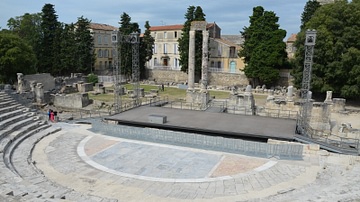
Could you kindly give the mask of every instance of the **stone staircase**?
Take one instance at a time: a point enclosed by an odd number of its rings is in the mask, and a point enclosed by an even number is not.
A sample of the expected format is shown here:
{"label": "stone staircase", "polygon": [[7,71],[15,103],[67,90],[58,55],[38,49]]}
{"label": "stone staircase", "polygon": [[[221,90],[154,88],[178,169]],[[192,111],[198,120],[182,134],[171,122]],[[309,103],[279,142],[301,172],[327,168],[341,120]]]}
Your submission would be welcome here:
{"label": "stone staircase", "polygon": [[5,93],[0,91],[0,174],[0,201],[68,201],[105,202],[118,201],[115,199],[109,199],[91,195],[86,193],[80,193],[66,187],[60,185],[50,180],[43,175],[41,171],[37,169],[32,160],[32,152],[36,144],[43,138],[61,130],[61,128],[57,128],[36,116],[36,113],[19,104]]}

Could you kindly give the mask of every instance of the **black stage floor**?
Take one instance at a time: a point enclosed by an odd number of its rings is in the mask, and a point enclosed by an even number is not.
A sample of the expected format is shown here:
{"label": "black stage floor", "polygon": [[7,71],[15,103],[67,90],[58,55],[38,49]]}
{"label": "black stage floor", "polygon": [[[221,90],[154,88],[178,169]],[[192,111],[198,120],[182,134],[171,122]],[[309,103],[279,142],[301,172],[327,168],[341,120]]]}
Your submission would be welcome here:
{"label": "black stage floor", "polygon": [[[157,107],[141,106],[106,118],[106,120],[116,121],[120,124],[165,129],[178,131],[182,131],[227,137],[246,139],[255,139],[264,140],[268,139],[289,140],[294,140],[296,124],[296,120],[287,119],[253,116],[240,115],[224,113],[214,113],[202,111],[186,110],[171,108]],[[162,115],[167,117],[167,123],[161,124],[149,123],[149,115]]]}

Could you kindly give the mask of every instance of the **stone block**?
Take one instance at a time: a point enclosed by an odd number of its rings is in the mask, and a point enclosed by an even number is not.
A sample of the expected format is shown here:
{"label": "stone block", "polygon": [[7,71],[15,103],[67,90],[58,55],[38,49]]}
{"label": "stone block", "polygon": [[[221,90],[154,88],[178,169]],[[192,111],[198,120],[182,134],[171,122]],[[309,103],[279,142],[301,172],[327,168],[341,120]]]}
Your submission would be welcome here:
{"label": "stone block", "polygon": [[148,120],[150,123],[163,124],[167,122],[167,116],[163,115],[149,115],[148,118]]}

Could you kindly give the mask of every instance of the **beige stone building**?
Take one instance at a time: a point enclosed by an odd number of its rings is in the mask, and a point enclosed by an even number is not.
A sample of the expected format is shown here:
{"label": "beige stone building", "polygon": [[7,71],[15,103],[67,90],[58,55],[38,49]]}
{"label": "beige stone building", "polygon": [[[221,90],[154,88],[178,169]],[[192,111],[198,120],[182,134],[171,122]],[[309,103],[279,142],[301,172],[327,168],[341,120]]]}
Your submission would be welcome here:
{"label": "beige stone building", "polygon": [[94,39],[94,46],[96,57],[95,65],[94,66],[95,72],[103,72],[107,70],[111,71],[113,58],[112,57],[112,53],[113,47],[112,49],[111,35],[112,31],[117,30],[117,28],[113,26],[105,24],[94,23],[90,23],[90,30],[93,35]]}
{"label": "beige stone building", "polygon": [[[244,61],[236,55],[240,49],[241,35],[230,35],[233,37],[223,38],[221,36],[221,28],[215,23],[208,23],[207,28],[209,32],[210,43],[209,44],[210,51],[209,62],[209,70],[212,71],[234,73],[240,72],[244,67]],[[180,57],[178,49],[178,39],[181,37],[183,25],[167,25],[163,26],[152,26],[150,29],[151,35],[155,40],[152,59],[147,64],[148,68],[153,69],[159,69],[180,70],[181,68],[179,62]],[[239,44],[235,43],[239,42]]]}
{"label": "beige stone building", "polygon": [[291,36],[287,39],[286,44],[286,51],[289,59],[291,59],[295,57],[296,48],[294,44],[296,40],[297,36],[297,34],[291,34]]}

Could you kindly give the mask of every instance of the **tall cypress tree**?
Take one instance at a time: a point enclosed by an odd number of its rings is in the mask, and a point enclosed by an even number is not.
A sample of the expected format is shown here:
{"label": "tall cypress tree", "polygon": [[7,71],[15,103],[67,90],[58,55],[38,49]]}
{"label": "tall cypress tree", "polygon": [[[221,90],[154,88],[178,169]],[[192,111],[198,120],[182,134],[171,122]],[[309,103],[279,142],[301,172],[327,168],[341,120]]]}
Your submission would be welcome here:
{"label": "tall cypress tree", "polygon": [[48,72],[52,73],[54,70],[56,73],[54,62],[55,56],[58,50],[56,38],[58,33],[59,23],[57,19],[57,16],[54,7],[54,5],[50,4],[45,4],[43,8],[42,9],[42,20],[41,25],[42,35],[40,38],[40,45],[38,67],[38,71],[41,72]]}
{"label": "tall cypress tree", "polygon": [[76,55],[77,57],[77,61],[78,61],[76,70],[79,72],[85,73],[87,74],[92,72],[92,69],[95,61],[94,46],[94,40],[90,32],[90,20],[87,19],[82,16],[80,18],[79,16],[77,23],[76,22],[75,40],[77,47]]}
{"label": "tall cypress tree", "polygon": [[[121,73],[127,77],[127,78],[131,78],[132,72],[132,45],[129,43],[121,43],[120,50],[119,48],[120,60],[121,64],[120,62]],[[133,23],[131,22],[131,18],[128,14],[124,12],[121,16],[120,23],[119,21],[120,26],[119,31],[123,36],[127,36],[134,32],[140,33],[140,31],[138,23]]]}
{"label": "tall cypress tree", "polygon": [[78,49],[77,50],[77,45],[75,39],[75,27],[73,23],[69,24],[65,24],[64,27],[61,37],[61,51],[60,53],[61,63],[58,74],[61,75],[68,75],[73,72],[75,71],[78,66],[77,54],[68,54],[71,53],[76,53]]}
{"label": "tall cypress tree", "polygon": [[303,29],[305,28],[305,24],[311,19],[317,9],[321,7],[320,3],[316,0],[309,0],[306,4],[304,8],[304,10],[301,16],[301,24],[300,28]]}
{"label": "tall cypress tree", "polygon": [[287,64],[287,55],[285,51],[286,46],[282,39],[286,36],[286,30],[279,29],[278,18],[274,12],[270,11],[265,11],[263,7],[259,6],[254,8],[253,9],[253,14],[250,18],[250,26],[243,28],[245,29],[241,32],[245,40],[244,44],[242,45],[242,49],[239,53],[239,57],[244,57],[246,65],[244,70],[247,77],[251,79],[254,86],[263,84],[272,85],[278,81],[279,77],[279,69],[285,67]]}
{"label": "tall cypress tree", "polygon": [[[205,16],[206,16],[203,12],[202,8],[200,6],[194,7],[196,6],[189,6],[185,15],[186,20],[183,27],[181,36],[178,40],[179,46],[178,48],[180,53],[180,60],[179,62],[181,66],[181,71],[186,72],[188,72],[188,68],[189,40],[189,33],[191,26],[191,22],[194,21],[206,21]],[[202,53],[202,34],[198,31],[195,36],[195,72],[196,78],[200,78],[201,73]]]}
{"label": "tall cypress tree", "polygon": [[140,78],[145,78],[145,65],[147,61],[151,60],[153,53],[152,47],[153,49],[155,39],[151,36],[149,21],[146,21],[144,27],[145,27],[145,31],[143,36],[141,40],[140,47],[140,62],[139,60],[140,66]]}

